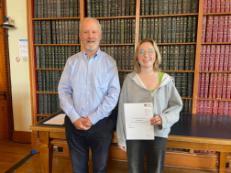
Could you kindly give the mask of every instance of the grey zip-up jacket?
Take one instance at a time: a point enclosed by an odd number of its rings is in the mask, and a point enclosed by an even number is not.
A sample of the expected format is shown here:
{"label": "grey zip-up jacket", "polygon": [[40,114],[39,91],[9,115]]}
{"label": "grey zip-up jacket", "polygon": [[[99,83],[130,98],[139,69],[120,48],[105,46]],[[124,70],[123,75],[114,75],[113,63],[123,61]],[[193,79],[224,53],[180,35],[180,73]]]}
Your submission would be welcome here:
{"label": "grey zip-up jacket", "polygon": [[134,103],[153,102],[153,111],[154,115],[160,115],[162,119],[162,126],[154,126],[154,132],[155,136],[167,138],[170,132],[171,126],[179,120],[179,115],[181,110],[183,106],[182,100],[176,88],[174,83],[174,79],[170,76],[168,74],[164,73],[159,87],[152,92],[146,89],[137,79],[137,73],[133,72],[129,74],[125,78],[120,96],[119,104],[119,108],[116,131],[117,133],[118,144],[126,148],[126,139],[124,107],[124,103]]}

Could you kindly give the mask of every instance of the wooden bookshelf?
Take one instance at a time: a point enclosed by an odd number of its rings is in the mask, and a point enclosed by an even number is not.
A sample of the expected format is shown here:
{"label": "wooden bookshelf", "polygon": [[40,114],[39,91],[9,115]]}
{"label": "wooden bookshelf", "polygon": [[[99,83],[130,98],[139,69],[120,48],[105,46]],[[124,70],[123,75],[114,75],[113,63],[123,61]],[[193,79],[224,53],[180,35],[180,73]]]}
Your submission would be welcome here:
{"label": "wooden bookshelf", "polygon": [[[62,72],[66,59],[71,55],[76,53],[81,50],[81,45],[78,39],[78,23],[85,17],[95,17],[101,22],[103,33],[103,38],[100,45],[102,49],[112,56],[117,62],[121,84],[123,82],[125,75],[133,70],[133,57],[136,46],[141,38],[153,38],[157,43],[160,49],[162,56],[162,70],[175,77],[176,86],[181,94],[184,105],[183,113],[197,113],[206,110],[202,113],[211,114],[226,110],[227,114],[231,116],[231,96],[223,94],[217,96],[208,94],[210,84],[209,76],[226,76],[225,82],[220,83],[218,87],[225,87],[230,89],[231,83],[231,66],[230,53],[227,68],[212,69],[208,63],[213,55],[203,47],[209,47],[208,50],[214,47],[227,47],[231,53],[231,33],[227,33],[229,39],[217,40],[213,40],[213,25],[207,30],[206,25],[209,18],[231,18],[231,4],[229,4],[229,9],[218,11],[211,0],[163,0],[157,1],[135,0],[115,0],[111,1],[81,0],[61,0],[57,1],[45,0],[28,0],[28,21],[31,83],[33,124],[57,112],[59,108],[57,88],[59,78]],[[171,149],[171,152],[181,156],[177,159],[171,159],[174,165],[186,166],[182,158],[189,158],[194,157],[198,160],[203,153],[198,155],[193,150],[182,154]],[[217,161],[213,154],[209,153],[205,157],[204,161],[211,165]],[[206,111],[216,106],[213,102],[218,103],[219,109],[213,113]],[[115,158],[119,155],[118,148],[116,148],[112,151]],[[201,86],[207,89],[207,95],[202,95]],[[198,168],[198,163],[188,162],[194,168]],[[222,30],[226,33],[231,24],[229,22],[229,26]],[[206,34],[210,34],[210,39],[206,39]],[[207,7],[208,1],[213,9]],[[216,0],[215,3],[227,1]],[[206,108],[203,103],[208,103]],[[210,169],[209,166],[203,169]],[[228,111],[225,109],[229,107]]]}
{"label": "wooden bookshelf", "polygon": [[197,58],[200,62],[198,70],[198,80],[197,85],[198,89],[195,102],[198,105],[195,105],[194,112],[213,115],[213,114],[220,115],[231,115],[231,61],[230,57],[231,47],[231,32],[229,28],[231,27],[231,1],[219,1],[221,0],[214,1],[204,0],[203,2],[201,15],[202,17],[201,41],[197,43],[201,48],[200,55],[197,56]]}
{"label": "wooden bookshelf", "polygon": [[84,2],[77,0],[73,1],[69,0],[52,1],[42,0],[28,0],[28,15],[29,45],[31,59],[30,63],[32,96],[32,106],[33,124],[34,124],[59,110],[59,106],[57,89],[57,85],[65,63],[68,55],[69,56],[82,49],[78,37],[79,23],[84,15]]}
{"label": "wooden bookshelf", "polygon": [[[217,75],[219,74],[227,76],[227,81],[231,76],[230,69],[231,63],[229,59],[228,65],[229,69],[224,69],[214,70],[202,68],[202,64],[210,58],[208,53],[203,56],[208,59],[203,59],[202,55],[204,47],[213,46],[223,46],[228,47],[231,51],[231,40],[227,39],[220,41],[208,41],[203,40],[206,28],[204,25],[205,18],[218,17],[230,18],[230,7],[221,10],[215,9],[214,4],[209,4],[212,8],[207,8],[209,0],[186,0],[178,1],[174,0],[152,1],[139,0],[111,1],[103,1],[77,0],[58,1],[38,0],[28,0],[28,23],[29,34],[31,82],[33,113],[33,123],[37,123],[42,115],[49,115],[59,108],[57,93],[57,84],[67,58],[81,50],[81,45],[78,38],[78,26],[83,17],[95,17],[101,22],[103,33],[103,38],[101,44],[101,49],[105,51],[115,58],[118,66],[121,84],[126,74],[132,71],[133,67],[133,57],[136,45],[140,39],[147,38],[153,38],[157,43],[160,49],[162,56],[162,70],[175,77],[176,85],[181,95],[184,102],[184,107],[183,112],[194,113],[200,112],[200,101],[214,101],[221,100],[218,98],[201,96],[202,75]],[[222,98],[222,102],[226,102],[230,105],[230,95],[225,98]],[[51,99],[54,105],[48,105]],[[222,1],[217,0],[218,3]]]}

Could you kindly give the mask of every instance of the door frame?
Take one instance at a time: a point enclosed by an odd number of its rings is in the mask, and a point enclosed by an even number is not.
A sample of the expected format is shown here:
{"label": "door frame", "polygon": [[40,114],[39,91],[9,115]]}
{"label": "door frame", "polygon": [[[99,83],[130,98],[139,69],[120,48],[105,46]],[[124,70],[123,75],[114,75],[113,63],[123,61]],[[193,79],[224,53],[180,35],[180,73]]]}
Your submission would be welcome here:
{"label": "door frame", "polygon": [[[0,66],[2,69],[2,82],[0,85],[0,93],[2,108],[4,108],[3,113],[7,114],[5,115],[0,115],[1,117],[0,117],[2,121],[0,125],[3,125],[3,130],[0,131],[0,139],[12,139],[14,126],[13,125],[13,120],[12,101],[11,87],[10,78],[10,67],[8,47],[8,31],[7,29],[3,29],[0,25],[0,52],[0,62]],[[6,0],[0,0],[0,24],[1,26],[3,24],[5,15],[6,15]]]}

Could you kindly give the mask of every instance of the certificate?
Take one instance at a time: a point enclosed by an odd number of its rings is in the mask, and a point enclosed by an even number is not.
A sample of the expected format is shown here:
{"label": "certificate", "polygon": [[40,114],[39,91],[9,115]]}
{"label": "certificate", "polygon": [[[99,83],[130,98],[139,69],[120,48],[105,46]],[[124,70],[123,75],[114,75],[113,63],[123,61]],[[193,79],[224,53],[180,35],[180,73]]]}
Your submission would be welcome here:
{"label": "certificate", "polygon": [[138,140],[153,140],[154,138],[154,127],[155,126],[151,125],[150,120],[153,116],[153,107],[152,103],[125,103],[124,106],[125,119],[126,131],[126,139],[129,140],[133,140],[131,139]]}

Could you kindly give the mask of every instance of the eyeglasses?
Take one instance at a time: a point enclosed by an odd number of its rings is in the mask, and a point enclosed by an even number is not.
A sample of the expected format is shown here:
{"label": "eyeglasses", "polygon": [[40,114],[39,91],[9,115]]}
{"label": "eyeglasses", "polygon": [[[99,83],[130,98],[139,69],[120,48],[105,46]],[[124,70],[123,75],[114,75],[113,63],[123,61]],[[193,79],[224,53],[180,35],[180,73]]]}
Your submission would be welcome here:
{"label": "eyeglasses", "polygon": [[143,49],[139,50],[138,54],[141,56],[145,56],[146,52],[147,54],[147,55],[151,56],[152,55],[156,52],[155,51],[154,49],[149,49],[145,51],[146,50]]}

